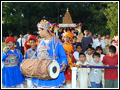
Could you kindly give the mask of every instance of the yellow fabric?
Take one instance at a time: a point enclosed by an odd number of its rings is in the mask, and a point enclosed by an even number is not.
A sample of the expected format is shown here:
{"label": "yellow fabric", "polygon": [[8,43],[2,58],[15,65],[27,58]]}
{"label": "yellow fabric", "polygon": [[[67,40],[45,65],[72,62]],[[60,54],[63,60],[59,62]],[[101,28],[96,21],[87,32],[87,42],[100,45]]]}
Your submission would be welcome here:
{"label": "yellow fabric", "polygon": [[16,45],[13,46],[16,47]]}
{"label": "yellow fabric", "polygon": [[72,35],[70,31],[69,31],[67,32],[66,32],[64,36],[66,36],[70,38],[71,39],[72,39]]}
{"label": "yellow fabric", "polygon": [[[28,43],[26,44],[30,46],[30,42],[26,42]],[[37,47],[38,46],[38,42],[36,42]]]}
{"label": "yellow fabric", "polygon": [[68,64],[71,63],[71,59],[68,53],[67,57],[68,61]]}
{"label": "yellow fabric", "polygon": [[71,47],[73,46],[67,43],[65,44],[63,44],[63,46],[65,50],[65,51],[70,52],[72,52],[73,47]]}
{"label": "yellow fabric", "polygon": [[68,64],[70,64],[70,70],[73,66],[79,68],[79,65],[77,65],[73,63],[71,58],[69,54],[70,54],[70,51],[71,53],[73,48],[71,44],[70,46],[70,43],[65,42],[65,44],[63,44],[63,48],[64,48],[66,52],[67,50],[67,54]]}

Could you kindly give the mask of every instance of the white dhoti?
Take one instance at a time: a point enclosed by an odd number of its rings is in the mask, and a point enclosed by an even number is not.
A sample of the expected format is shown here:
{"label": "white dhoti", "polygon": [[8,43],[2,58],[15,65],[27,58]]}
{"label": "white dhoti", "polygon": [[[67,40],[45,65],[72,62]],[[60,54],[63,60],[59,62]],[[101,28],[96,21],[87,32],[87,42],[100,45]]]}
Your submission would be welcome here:
{"label": "white dhoti", "polygon": [[27,88],[33,88],[32,78],[27,78]]}

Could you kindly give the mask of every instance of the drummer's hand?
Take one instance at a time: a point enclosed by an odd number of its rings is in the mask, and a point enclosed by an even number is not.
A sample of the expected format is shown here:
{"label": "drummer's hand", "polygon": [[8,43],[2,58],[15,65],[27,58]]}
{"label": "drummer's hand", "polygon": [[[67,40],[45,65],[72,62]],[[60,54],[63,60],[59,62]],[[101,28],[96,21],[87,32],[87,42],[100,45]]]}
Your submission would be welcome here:
{"label": "drummer's hand", "polygon": [[66,64],[64,63],[60,64],[62,65],[62,69],[61,67],[60,72],[65,68]]}

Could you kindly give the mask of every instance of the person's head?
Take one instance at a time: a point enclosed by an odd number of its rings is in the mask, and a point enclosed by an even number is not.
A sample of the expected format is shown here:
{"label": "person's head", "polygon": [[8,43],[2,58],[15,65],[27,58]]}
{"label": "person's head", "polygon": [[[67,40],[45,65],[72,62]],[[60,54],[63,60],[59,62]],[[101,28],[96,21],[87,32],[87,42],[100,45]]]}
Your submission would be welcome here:
{"label": "person's head", "polygon": [[102,35],[101,37],[101,34],[98,34],[98,39],[101,39]]}
{"label": "person's head", "polygon": [[115,36],[115,41],[118,42],[118,36]]}
{"label": "person's head", "polygon": [[13,49],[15,45],[15,41],[13,37],[6,37],[5,41],[6,45],[7,46],[11,49]]}
{"label": "person's head", "polygon": [[96,39],[97,38],[96,34],[93,34],[93,38]]}
{"label": "person's head", "polygon": [[113,45],[117,42],[114,40],[112,40],[111,43]]}
{"label": "person's head", "polygon": [[100,54],[102,54],[103,51],[101,46],[97,46],[96,48],[96,52]]}
{"label": "person's head", "polygon": [[71,39],[67,36],[64,36],[64,38],[65,42],[69,42],[70,40]]}
{"label": "person's head", "polygon": [[64,29],[63,31],[65,34],[66,30],[66,29]]}
{"label": "person's head", "polygon": [[87,35],[89,34],[89,31],[88,30],[84,30],[84,34]]}
{"label": "person's head", "polygon": [[42,38],[46,36],[46,33],[50,33],[45,29],[47,28],[41,29],[43,28],[39,28],[38,31],[39,34]]}
{"label": "person's head", "polygon": [[17,41],[17,37],[18,39],[17,34],[13,33],[12,32],[10,36],[14,38],[15,41]]}
{"label": "person's head", "polygon": [[95,50],[92,46],[92,54],[95,53]]}
{"label": "person's head", "polygon": [[110,35],[108,33],[106,36],[106,39],[110,39]]}
{"label": "person's head", "polygon": [[23,34],[20,34],[20,38],[24,37],[23,36]]}
{"label": "person's head", "polygon": [[81,53],[83,49],[82,48],[82,44],[81,43],[77,43],[76,46],[76,50],[80,53]]}
{"label": "person's head", "polygon": [[104,36],[103,34],[102,39],[105,40],[106,38],[105,34]]}
{"label": "person's head", "polygon": [[92,37],[92,33],[90,31],[88,35]]}
{"label": "person's head", "polygon": [[89,56],[90,55],[92,54],[92,47],[89,43],[86,49],[86,50]]}
{"label": "person's head", "polygon": [[112,45],[110,46],[109,47],[109,51],[108,52],[110,57],[114,57],[116,53],[116,47]]}
{"label": "person's head", "polygon": [[83,53],[79,53],[79,58],[82,63],[84,63],[86,59],[86,55]]}
{"label": "person's head", "polygon": [[48,35],[52,25],[51,24],[50,22],[44,19],[43,19],[39,22],[38,22],[37,26],[38,30],[38,34],[42,37],[47,37],[47,35]]}
{"label": "person's head", "polygon": [[36,49],[37,43],[38,42],[37,38],[33,35],[31,35],[28,39],[28,43],[26,43],[30,45],[32,49]]}
{"label": "person's head", "polygon": [[32,39],[30,39],[29,42],[32,49],[35,49],[36,47],[36,40]]}
{"label": "person's head", "polygon": [[92,55],[92,56],[95,63],[99,63],[100,59],[100,54],[96,52]]}
{"label": "person's head", "polygon": [[73,36],[73,43],[76,43],[77,41],[77,37],[75,36]]}
{"label": "person's head", "polygon": [[63,37],[64,37],[65,42],[70,42],[71,38],[72,40],[72,35],[69,31],[65,33]]}

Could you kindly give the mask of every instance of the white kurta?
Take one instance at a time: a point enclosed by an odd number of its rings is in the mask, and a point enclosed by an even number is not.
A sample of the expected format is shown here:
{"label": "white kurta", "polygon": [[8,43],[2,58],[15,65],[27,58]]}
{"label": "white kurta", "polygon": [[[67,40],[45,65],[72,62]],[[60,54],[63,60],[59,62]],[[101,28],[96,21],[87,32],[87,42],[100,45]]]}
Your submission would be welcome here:
{"label": "white kurta", "polygon": [[86,60],[89,64],[92,60],[93,62],[93,58],[92,55],[94,54],[89,55],[87,53],[86,56],[87,60]]}
{"label": "white kurta", "polygon": [[91,46],[95,49],[97,49],[95,48],[101,44],[103,44],[101,46],[104,52],[105,44],[105,43],[103,39],[102,38],[100,42],[98,39],[95,39],[93,45]]}
{"label": "white kurta", "polygon": [[[90,72],[90,68],[78,68],[78,71],[77,69],[78,73],[77,85],[79,85],[76,87],[83,88],[88,88],[88,81],[87,83],[88,79],[88,73]],[[89,64],[86,60],[83,64],[81,61],[79,61],[75,64],[77,65],[82,64],[82,65],[86,65]]]}

